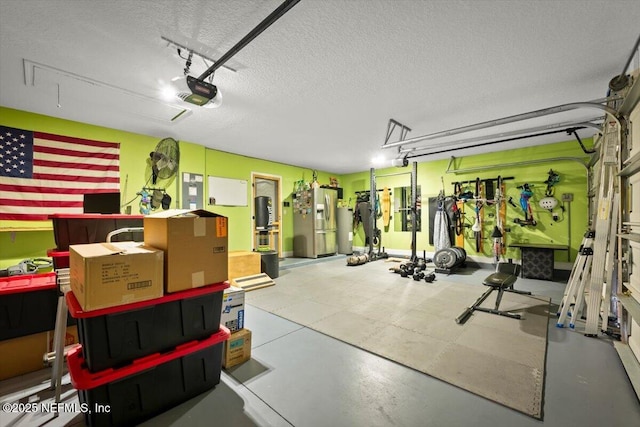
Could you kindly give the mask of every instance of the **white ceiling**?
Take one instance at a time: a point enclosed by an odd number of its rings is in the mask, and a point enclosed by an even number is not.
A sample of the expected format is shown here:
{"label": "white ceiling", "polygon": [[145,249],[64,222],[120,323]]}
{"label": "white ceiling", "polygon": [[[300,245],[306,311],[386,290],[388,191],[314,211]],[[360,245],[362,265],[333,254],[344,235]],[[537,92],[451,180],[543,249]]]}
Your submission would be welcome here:
{"label": "white ceiling", "polygon": [[[223,94],[223,106],[214,110],[160,99],[160,86],[181,73],[186,63],[162,37],[177,41],[213,59],[220,57],[282,3],[278,0],[140,0],[136,1],[0,0],[0,105],[162,138],[168,136],[220,150],[336,173],[369,170],[373,156],[396,157],[396,149],[381,150],[391,117],[412,129],[409,138],[571,102],[587,101],[605,97],[610,79],[619,74],[637,38],[640,19],[640,1],[604,0],[513,1],[303,0],[226,63],[237,72],[220,67],[213,80]],[[602,116],[602,111],[583,109],[484,131],[491,133]],[[554,136],[479,147],[475,152],[572,139],[563,133]],[[471,154],[473,149],[417,158],[421,161]],[[208,68],[197,55],[190,70],[195,77]],[[185,107],[192,113],[172,123],[169,119]],[[581,138],[593,135],[593,128],[580,132]],[[397,128],[389,142],[401,137]],[[458,138],[478,136],[465,133]]]}

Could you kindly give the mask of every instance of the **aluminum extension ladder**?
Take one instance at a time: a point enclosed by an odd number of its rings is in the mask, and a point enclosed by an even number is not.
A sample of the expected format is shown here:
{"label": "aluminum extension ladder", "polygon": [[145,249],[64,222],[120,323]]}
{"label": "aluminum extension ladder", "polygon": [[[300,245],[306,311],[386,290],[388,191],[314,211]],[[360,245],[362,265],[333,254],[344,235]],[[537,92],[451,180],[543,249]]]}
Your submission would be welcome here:
{"label": "aluminum extension ladder", "polygon": [[[614,258],[617,240],[615,236],[617,231],[619,198],[615,184],[618,164],[617,157],[617,150],[619,138],[619,124],[608,123],[604,138],[597,192],[598,202],[592,223],[594,229],[585,234],[578,257],[572,270],[558,314],[557,327],[564,327],[568,317],[571,316],[570,327],[574,329],[576,320],[580,318],[585,303],[587,308],[586,324],[584,333],[588,336],[597,336],[599,325],[605,333],[607,329],[612,288],[613,272],[615,267]],[[572,306],[574,311],[570,312]]]}

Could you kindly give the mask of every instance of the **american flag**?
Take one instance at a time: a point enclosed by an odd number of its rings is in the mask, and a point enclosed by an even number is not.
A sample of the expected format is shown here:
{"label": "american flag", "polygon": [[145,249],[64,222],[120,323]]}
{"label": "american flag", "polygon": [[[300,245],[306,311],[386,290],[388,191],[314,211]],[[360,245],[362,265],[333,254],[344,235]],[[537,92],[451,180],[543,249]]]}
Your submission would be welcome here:
{"label": "american flag", "polygon": [[111,192],[119,192],[119,143],[95,141],[0,126],[0,220],[46,220],[50,214],[77,214],[83,212],[83,195],[88,193]]}

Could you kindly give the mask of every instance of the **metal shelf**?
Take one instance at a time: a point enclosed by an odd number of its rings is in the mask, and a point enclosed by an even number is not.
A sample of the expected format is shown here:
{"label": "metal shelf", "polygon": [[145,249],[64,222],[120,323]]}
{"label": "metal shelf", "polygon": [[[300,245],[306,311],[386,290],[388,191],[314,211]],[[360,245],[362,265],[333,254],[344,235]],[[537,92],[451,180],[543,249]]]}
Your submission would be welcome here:
{"label": "metal shelf", "polygon": [[640,243],[640,234],[638,233],[624,233],[622,234],[617,234],[618,237],[632,241]]}
{"label": "metal shelf", "polygon": [[640,152],[637,153],[627,161],[625,162],[625,166],[618,174],[619,176],[624,177],[628,177],[640,171]]}
{"label": "metal shelf", "polygon": [[630,315],[633,318],[637,320],[635,321],[640,321],[640,303],[631,296],[620,294],[616,296]]}

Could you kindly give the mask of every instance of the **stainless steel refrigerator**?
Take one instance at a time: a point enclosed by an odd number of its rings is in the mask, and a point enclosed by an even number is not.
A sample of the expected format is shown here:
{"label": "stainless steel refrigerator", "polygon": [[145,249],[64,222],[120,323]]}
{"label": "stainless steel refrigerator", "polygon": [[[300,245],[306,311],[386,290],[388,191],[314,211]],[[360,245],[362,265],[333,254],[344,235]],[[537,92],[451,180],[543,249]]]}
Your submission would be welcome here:
{"label": "stainless steel refrigerator", "polygon": [[293,201],[294,221],[294,257],[316,258],[322,256],[335,254],[337,249],[336,224],[337,189],[317,188],[315,189],[301,190],[295,193]]}

